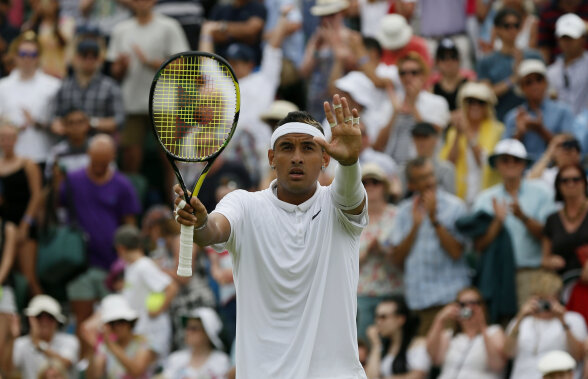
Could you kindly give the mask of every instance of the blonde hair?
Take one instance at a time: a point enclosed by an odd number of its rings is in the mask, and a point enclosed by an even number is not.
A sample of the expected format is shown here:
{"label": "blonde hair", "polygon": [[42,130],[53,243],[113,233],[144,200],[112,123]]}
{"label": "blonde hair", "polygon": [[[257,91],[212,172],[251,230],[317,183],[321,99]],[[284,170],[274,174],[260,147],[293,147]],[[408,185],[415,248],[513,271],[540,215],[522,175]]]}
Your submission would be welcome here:
{"label": "blonde hair", "polygon": [[550,297],[554,296],[557,297],[563,287],[563,282],[561,278],[556,274],[552,272],[543,270],[537,279],[531,283],[531,293],[540,297]]}

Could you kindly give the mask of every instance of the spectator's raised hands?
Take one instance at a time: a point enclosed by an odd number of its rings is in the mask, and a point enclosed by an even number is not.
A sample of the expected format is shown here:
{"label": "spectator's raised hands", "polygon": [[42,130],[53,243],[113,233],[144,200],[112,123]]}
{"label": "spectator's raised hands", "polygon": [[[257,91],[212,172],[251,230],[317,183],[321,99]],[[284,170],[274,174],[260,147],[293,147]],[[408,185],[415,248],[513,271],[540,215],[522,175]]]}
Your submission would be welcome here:
{"label": "spectator's raised hands", "polygon": [[460,314],[460,308],[458,304],[456,303],[451,303],[447,305],[439,312],[439,313],[438,317],[443,321],[454,321],[458,319]]}

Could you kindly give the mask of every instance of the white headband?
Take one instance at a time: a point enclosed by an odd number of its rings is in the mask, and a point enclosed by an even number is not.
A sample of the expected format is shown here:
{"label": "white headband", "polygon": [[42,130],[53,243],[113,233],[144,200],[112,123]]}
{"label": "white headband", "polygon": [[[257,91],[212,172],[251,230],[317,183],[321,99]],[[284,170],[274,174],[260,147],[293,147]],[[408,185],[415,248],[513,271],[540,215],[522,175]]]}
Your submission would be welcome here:
{"label": "white headband", "polygon": [[271,137],[271,149],[274,149],[275,142],[281,137],[287,134],[298,133],[307,134],[318,137],[325,138],[324,134],[317,128],[311,125],[305,123],[295,122],[290,122],[292,123],[287,123],[280,126],[274,131]]}

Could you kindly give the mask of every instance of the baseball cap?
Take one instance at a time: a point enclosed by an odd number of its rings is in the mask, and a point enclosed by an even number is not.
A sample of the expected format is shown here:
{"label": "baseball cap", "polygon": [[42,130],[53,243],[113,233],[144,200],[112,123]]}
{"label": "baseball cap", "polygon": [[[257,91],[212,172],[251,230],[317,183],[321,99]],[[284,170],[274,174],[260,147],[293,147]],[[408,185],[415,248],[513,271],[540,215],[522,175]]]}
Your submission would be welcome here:
{"label": "baseball cap", "polygon": [[558,18],[556,25],[555,33],[557,37],[567,36],[572,38],[577,39],[583,36],[586,32],[586,26],[583,20],[577,15],[573,13],[567,13]]}
{"label": "baseball cap", "polygon": [[556,351],[551,351],[543,355],[539,360],[537,366],[540,372],[544,375],[556,372],[569,371],[576,369],[576,362],[572,356],[568,353],[564,351],[554,350]]}
{"label": "baseball cap", "polygon": [[363,106],[363,107],[368,108],[372,105],[374,93],[376,92],[376,88],[372,81],[362,72],[356,71],[352,71],[344,76],[336,80],[334,84],[337,89],[347,92],[355,101]]}
{"label": "baseball cap", "polygon": [[77,52],[80,54],[93,53],[97,55],[98,55],[100,51],[100,47],[98,43],[95,39],[91,39],[87,38],[89,39],[84,39],[79,42],[77,46]]}
{"label": "baseball cap", "polygon": [[62,313],[61,307],[57,301],[53,298],[47,295],[35,295],[31,300],[28,306],[24,311],[26,316],[35,317],[39,315],[44,312],[49,314],[54,317],[57,321],[61,323],[65,323],[65,317]]}
{"label": "baseball cap", "polygon": [[536,59],[528,59],[524,60],[520,63],[517,75],[519,79],[523,78],[531,74],[538,74],[546,76],[547,69],[545,64],[543,61]]}
{"label": "baseball cap", "polygon": [[413,136],[424,136],[437,135],[438,133],[434,126],[430,123],[426,122],[420,122],[416,124],[412,128],[411,132]]}
{"label": "baseball cap", "polygon": [[459,52],[457,47],[454,41],[450,38],[443,38],[439,43],[435,55],[436,59],[438,59],[449,55],[452,56],[458,57],[459,56]]}
{"label": "baseball cap", "polygon": [[250,62],[255,61],[256,54],[254,50],[249,46],[245,44],[241,43],[232,43],[227,49],[225,54],[225,58],[229,60],[236,60]]}

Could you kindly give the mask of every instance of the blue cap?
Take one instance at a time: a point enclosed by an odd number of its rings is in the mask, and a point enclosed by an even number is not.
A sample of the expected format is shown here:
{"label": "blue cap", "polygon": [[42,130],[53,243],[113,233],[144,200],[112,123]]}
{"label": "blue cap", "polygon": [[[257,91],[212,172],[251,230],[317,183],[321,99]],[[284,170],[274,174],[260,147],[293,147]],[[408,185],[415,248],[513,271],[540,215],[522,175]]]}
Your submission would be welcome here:
{"label": "blue cap", "polygon": [[249,46],[242,43],[232,43],[227,49],[225,54],[225,58],[229,60],[237,60],[249,62],[255,61],[256,55],[254,49]]}

